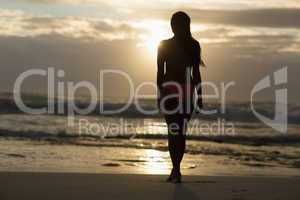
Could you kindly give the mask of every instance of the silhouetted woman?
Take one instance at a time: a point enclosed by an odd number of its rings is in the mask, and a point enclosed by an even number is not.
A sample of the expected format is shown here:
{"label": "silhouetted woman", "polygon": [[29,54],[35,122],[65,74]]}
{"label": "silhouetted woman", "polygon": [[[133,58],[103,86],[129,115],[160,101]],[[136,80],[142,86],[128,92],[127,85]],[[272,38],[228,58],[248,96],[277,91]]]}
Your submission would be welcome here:
{"label": "silhouetted woman", "polygon": [[194,110],[194,92],[196,88],[198,95],[197,106],[201,108],[202,106],[201,91],[201,80],[199,67],[202,62],[200,52],[201,54],[200,44],[192,37],[190,29],[190,18],[185,12],[176,12],[171,19],[171,25],[174,36],[169,39],[161,41],[158,50],[157,63],[158,67],[157,78],[157,84],[159,89],[158,104],[160,111],[164,114],[168,129],[168,141],[169,151],[172,162],[173,168],[167,182],[181,183],[181,179],[180,164],[185,151],[186,130],[188,121],[189,121]]}

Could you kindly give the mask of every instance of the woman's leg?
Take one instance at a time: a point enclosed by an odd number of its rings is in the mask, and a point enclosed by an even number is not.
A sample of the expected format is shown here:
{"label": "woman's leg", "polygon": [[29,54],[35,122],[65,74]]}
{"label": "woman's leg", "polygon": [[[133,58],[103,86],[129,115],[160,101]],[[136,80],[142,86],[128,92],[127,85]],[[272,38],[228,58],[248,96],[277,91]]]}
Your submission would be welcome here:
{"label": "woman's leg", "polygon": [[176,125],[175,117],[173,116],[166,116],[166,119],[168,131],[168,148],[170,156],[172,162],[173,168],[172,173],[176,167],[177,163],[177,155],[176,140],[175,135],[176,137],[175,123]]}
{"label": "woman's leg", "polygon": [[168,143],[170,155],[172,161],[173,167],[173,171],[178,174],[180,173],[180,164],[183,158],[184,152],[185,152],[186,140],[185,135],[186,129],[186,125],[187,121],[185,119],[182,115],[172,115],[174,116],[168,118],[167,122],[168,126]]}
{"label": "woman's leg", "polygon": [[177,147],[178,152],[177,159],[178,172],[180,172],[180,164],[183,158],[185,152],[186,144],[186,127],[187,123],[183,117],[180,117],[178,124],[179,128],[178,134],[176,139]]}

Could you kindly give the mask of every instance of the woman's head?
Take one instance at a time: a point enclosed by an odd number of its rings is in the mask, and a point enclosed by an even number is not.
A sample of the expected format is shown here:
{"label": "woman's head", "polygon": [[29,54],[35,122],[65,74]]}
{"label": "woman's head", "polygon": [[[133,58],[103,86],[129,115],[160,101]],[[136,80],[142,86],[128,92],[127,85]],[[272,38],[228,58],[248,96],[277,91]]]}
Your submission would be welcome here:
{"label": "woman's head", "polygon": [[191,37],[190,25],[191,21],[190,17],[184,12],[180,11],[175,13],[174,13],[171,19],[171,24],[172,30],[175,36],[182,37]]}

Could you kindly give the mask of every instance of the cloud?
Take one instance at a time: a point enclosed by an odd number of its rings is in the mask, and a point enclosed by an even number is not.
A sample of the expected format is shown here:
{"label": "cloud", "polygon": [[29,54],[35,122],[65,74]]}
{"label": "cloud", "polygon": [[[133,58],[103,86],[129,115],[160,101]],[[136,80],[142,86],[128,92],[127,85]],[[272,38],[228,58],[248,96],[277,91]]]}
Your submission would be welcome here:
{"label": "cloud", "polygon": [[97,0],[18,0],[16,1],[23,2],[33,3],[42,4],[57,4],[61,3],[68,4],[77,4],[97,2]]}
{"label": "cloud", "polygon": [[232,0],[211,0],[207,1],[191,0],[153,0],[149,1],[123,0],[113,0],[109,1],[105,0],[15,0],[19,2],[24,2],[44,4],[65,4],[88,5],[92,4],[97,5],[101,5],[105,4],[117,8],[131,8],[144,9],[155,8],[156,10],[163,9],[173,9],[186,8],[187,6],[199,9],[228,9],[226,8],[235,9],[240,9],[263,8],[300,8],[300,3],[294,0],[263,0],[265,1],[257,0],[238,0],[240,1]]}
{"label": "cloud", "polygon": [[[11,10],[2,10],[0,12],[0,22],[2,25],[0,28],[0,36],[34,37],[46,35],[59,35],[70,38],[79,39],[83,41],[98,40],[133,40],[137,43],[141,43],[157,31],[162,31],[161,26],[168,28],[169,24],[163,21],[149,21],[145,19],[140,19],[140,21],[119,21],[108,19],[101,19],[93,17],[81,17],[75,16],[63,17],[59,17],[44,15],[36,15],[25,13],[21,11]],[[246,47],[249,46],[263,47],[276,48],[280,47],[278,51],[285,49],[299,51],[294,44],[300,41],[300,34],[298,30],[294,28],[286,28],[284,29],[272,26],[272,28],[261,27],[239,26],[220,24],[213,24],[211,19],[209,23],[201,26],[192,34],[203,43],[229,43]],[[206,21],[202,19],[195,18],[197,21]],[[243,23],[247,22],[239,18]],[[194,15],[196,13],[190,12]],[[227,13],[227,11],[221,11]]]}
{"label": "cloud", "polygon": [[[98,40],[78,39],[53,33],[46,35],[31,37],[0,36],[0,46],[1,64],[0,71],[2,83],[0,89],[11,91],[16,77],[26,70],[33,68],[45,69],[48,67],[53,67],[57,69],[63,69],[66,73],[65,81],[78,81],[83,80],[92,82],[97,87],[99,83],[98,81],[99,70],[108,69],[119,69],[129,74],[136,86],[140,81],[155,81],[156,70],[155,60],[147,59],[147,50],[136,46],[136,41],[131,39],[117,40]],[[208,66],[203,72],[203,77],[205,81],[219,82],[236,81],[237,85],[230,95],[234,99],[241,99],[247,96],[250,89],[261,76],[276,68],[281,67],[285,65],[289,66],[289,92],[292,99],[299,98],[298,89],[299,59],[299,53],[291,52],[287,53],[278,51],[281,47],[292,43],[294,38],[289,36],[257,36],[249,37],[242,36],[233,38],[228,42],[218,43],[207,43],[202,45],[204,58]],[[110,77],[106,79],[105,95],[110,96],[126,96],[128,91],[126,88],[127,81],[116,79],[116,77]],[[33,78],[26,82],[24,86],[25,91],[46,92],[46,80],[33,77]],[[247,73],[247,78],[243,75]]]}
{"label": "cloud", "polygon": [[73,16],[67,17],[58,17],[43,15],[34,15],[22,12],[23,11],[0,10],[0,22],[2,25],[0,28],[0,35],[8,36],[35,37],[33,36],[45,35],[54,33],[69,37],[78,38],[86,38],[100,40],[109,40],[127,38],[132,38],[137,37],[137,34],[146,32],[143,28],[133,27],[128,21],[120,22],[109,20],[103,20],[96,18],[74,17]]}
{"label": "cloud", "polygon": [[210,23],[231,25],[240,26],[264,27],[285,28],[300,28],[300,21],[297,19],[300,19],[300,9],[256,9],[254,10],[250,10],[228,11],[222,10],[224,11],[218,10],[191,10],[191,15],[194,16],[197,21],[205,23]]}
{"label": "cloud", "polygon": [[[126,20],[155,19],[169,20],[172,13],[179,10],[183,10],[190,14],[194,22],[206,24],[217,24],[246,27],[258,27],[281,28],[300,28],[300,2],[296,2],[291,0],[266,0],[262,2],[257,0],[249,0],[237,1],[229,0],[225,2],[222,0],[202,1],[194,0],[169,0],[139,1],[131,0],[127,1],[119,0],[108,1],[104,0],[20,0],[18,1],[32,2],[33,4],[40,3],[55,4],[53,3],[78,4],[73,6],[57,5],[51,8],[58,9],[67,9],[66,15],[73,10],[78,16],[82,17],[87,15],[86,11],[89,9],[90,14],[96,16],[102,15],[105,18]],[[47,13],[47,7],[43,7],[38,8]],[[92,7],[88,5],[91,4],[96,5]]]}
{"label": "cloud", "polygon": [[[186,11],[191,17],[193,22],[208,24],[219,24],[245,27],[258,27],[281,28],[300,28],[300,13],[300,9],[295,8],[286,8],[278,9],[280,8],[268,9],[258,9],[236,10],[226,10],[204,9],[191,9],[187,8],[182,10]],[[176,10],[151,10],[151,16],[162,19],[169,20],[170,16]],[[134,14],[147,18],[150,15],[139,14],[139,11]]]}
{"label": "cloud", "polygon": [[[129,73],[132,77],[135,83],[145,80],[154,81],[156,72],[155,59],[149,55],[145,47],[137,46],[142,35],[150,37],[149,32],[154,26],[147,20],[152,19],[152,13],[147,13],[148,17],[142,18],[136,17],[137,21],[124,20],[120,21],[105,18],[70,16],[62,17],[47,15],[37,15],[14,10],[0,10],[0,51],[1,65],[0,69],[1,79],[5,83],[0,86],[2,90],[7,88],[11,91],[16,76],[25,70],[33,67],[40,68],[52,67],[64,69],[67,75],[66,80],[89,80],[97,85],[97,75],[100,69],[120,69]],[[238,85],[236,93],[231,95],[237,98],[247,96],[246,91],[259,79],[262,74],[266,74],[274,68],[288,65],[290,70],[289,83],[291,87],[289,94],[296,94],[298,82],[300,49],[299,45],[300,37],[299,29],[294,27],[273,25],[252,27],[247,20],[235,19],[223,19],[222,23],[212,18],[203,23],[200,13],[196,13],[193,9],[191,14],[197,26],[193,35],[202,42],[203,55],[208,67],[204,74],[204,79],[215,82],[235,80]],[[127,92],[117,80],[111,79],[107,85],[117,86],[113,88],[107,88],[111,91],[106,95],[126,95]],[[37,80],[28,84],[29,89],[37,89]],[[159,21],[168,26],[168,21]],[[153,32],[161,30],[154,28]],[[247,79],[242,75],[247,74]],[[224,11],[218,11],[222,13],[228,13]],[[241,20],[238,24],[235,20]]]}
{"label": "cloud", "polygon": [[[53,66],[56,70],[61,69],[65,71],[66,75],[63,81],[72,81],[76,83],[83,80],[92,82],[99,90],[99,70],[110,69],[121,70],[130,74],[134,83],[147,79],[147,75],[153,75],[156,68],[149,68],[150,63],[146,61],[145,50],[136,46],[136,42],[129,39],[124,40],[100,41],[88,41],[88,39],[82,40],[76,39],[53,33],[34,37],[0,36],[0,51],[1,65],[0,69],[1,79],[3,83],[0,87],[0,90],[12,91],[15,80],[21,73],[32,68],[45,69]],[[128,95],[128,81],[123,78],[119,78],[115,75],[113,76],[105,77],[104,81],[105,87],[104,95],[109,96],[115,96],[119,97]],[[47,87],[45,78],[36,76],[26,80],[22,90],[29,92],[40,92],[45,93]]]}

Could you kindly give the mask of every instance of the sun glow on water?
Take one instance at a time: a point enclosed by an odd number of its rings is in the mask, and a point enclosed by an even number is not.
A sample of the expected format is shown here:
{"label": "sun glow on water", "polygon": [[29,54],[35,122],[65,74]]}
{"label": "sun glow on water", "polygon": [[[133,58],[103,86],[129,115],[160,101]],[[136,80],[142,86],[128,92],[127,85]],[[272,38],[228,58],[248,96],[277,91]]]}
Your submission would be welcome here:
{"label": "sun glow on water", "polygon": [[164,174],[168,173],[171,167],[169,162],[167,162],[166,157],[169,154],[166,152],[161,152],[156,150],[148,149],[150,150],[145,150],[145,158],[147,161],[145,164],[144,173],[151,174]]}

